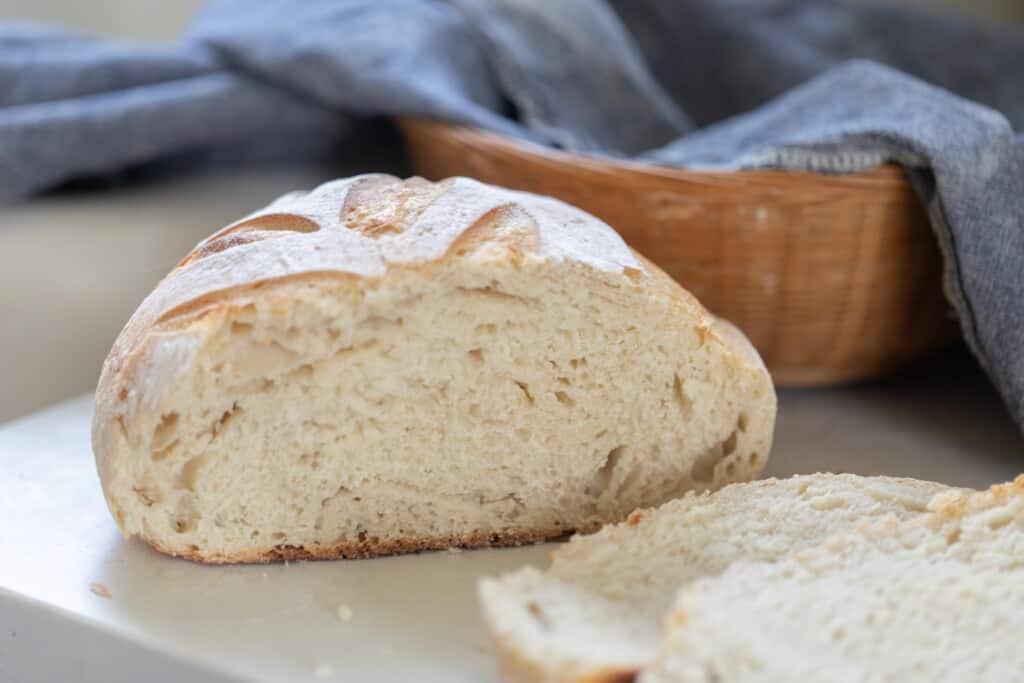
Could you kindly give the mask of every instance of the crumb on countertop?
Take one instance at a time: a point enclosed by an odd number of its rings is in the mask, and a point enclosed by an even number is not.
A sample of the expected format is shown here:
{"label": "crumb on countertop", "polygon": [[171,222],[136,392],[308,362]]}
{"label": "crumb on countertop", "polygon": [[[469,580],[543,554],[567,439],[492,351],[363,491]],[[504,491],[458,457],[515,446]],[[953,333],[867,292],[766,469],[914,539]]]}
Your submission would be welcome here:
{"label": "crumb on countertop", "polygon": [[89,586],[90,591],[94,594],[105,599],[111,599],[112,595],[108,587],[104,584],[100,582],[92,582]]}
{"label": "crumb on countertop", "polygon": [[343,604],[337,607],[336,613],[339,620],[343,622],[349,622],[353,617],[354,613],[351,607]]}
{"label": "crumb on countertop", "polygon": [[455,546],[447,548],[447,552],[451,554],[458,554],[463,552],[463,548]]}

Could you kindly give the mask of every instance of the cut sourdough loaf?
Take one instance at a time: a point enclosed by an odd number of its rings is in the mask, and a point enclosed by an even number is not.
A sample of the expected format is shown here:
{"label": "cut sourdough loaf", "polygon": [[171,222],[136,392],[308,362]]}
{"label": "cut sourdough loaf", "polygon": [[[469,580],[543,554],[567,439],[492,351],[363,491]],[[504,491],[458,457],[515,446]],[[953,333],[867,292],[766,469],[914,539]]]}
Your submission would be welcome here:
{"label": "cut sourdough loaf", "polygon": [[712,494],[687,495],[653,510],[634,512],[627,521],[587,536],[577,536],[553,553],[551,567],[545,573],[529,567],[480,584],[480,597],[504,677],[510,681],[590,682],[627,680],[654,657],[663,638],[662,619],[669,610],[680,586],[699,578],[719,574],[734,562],[745,560],[772,560],[786,556],[794,549],[813,546],[832,534],[871,518],[891,515],[902,518],[921,515],[934,494],[946,488],[938,484],[916,480],[848,475],[817,474],[731,485]]}
{"label": "cut sourdough loaf", "polygon": [[693,489],[710,489],[758,475],[768,457],[775,413],[774,389],[758,355],[734,328],[713,318],[693,297],[625,245],[609,226],[561,202],[456,178],[437,183],[375,175],[342,180],[286,196],[202,242],[144,301],[116,342],[104,366],[96,397],[93,438],[99,474],[110,509],[120,528],[163,551],[208,562],[365,556],[440,547],[522,543],[595,528]]}
{"label": "cut sourdough loaf", "polygon": [[835,683],[895,682],[906,683],[998,683],[1021,680],[1024,664],[1020,635],[1024,630],[1024,476],[981,493],[952,492],[939,494],[929,507],[933,511],[916,519],[878,521],[772,564],[738,562],[717,578],[698,581],[684,588],[666,625],[668,633],[661,655],[640,678],[641,683],[766,683],[804,681]]}

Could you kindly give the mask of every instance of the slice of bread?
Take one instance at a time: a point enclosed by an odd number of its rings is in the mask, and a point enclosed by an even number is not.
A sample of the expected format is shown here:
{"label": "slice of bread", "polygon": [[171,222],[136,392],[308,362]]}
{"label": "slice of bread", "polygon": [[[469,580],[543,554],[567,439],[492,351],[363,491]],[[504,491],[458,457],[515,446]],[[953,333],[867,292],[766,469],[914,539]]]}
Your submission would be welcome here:
{"label": "slice of bread", "polygon": [[792,681],[938,683],[1003,683],[1024,677],[1024,651],[1019,640],[1024,628],[1024,475],[1011,484],[998,485],[983,493],[950,492],[937,495],[928,514],[911,520],[875,522],[774,563],[737,563],[717,577],[685,586],[667,622],[667,637],[660,657],[640,678],[641,683],[787,683]]}
{"label": "slice of bread", "polygon": [[776,560],[797,549],[813,546],[834,533],[876,516],[911,517],[922,514],[934,494],[945,489],[942,485],[915,480],[837,474],[820,474],[731,485],[712,494],[690,495],[653,510],[635,512],[628,521],[587,536],[577,536],[553,553],[551,568],[544,573],[530,567],[480,584],[480,596],[505,678],[511,681],[614,681],[627,679],[655,656],[662,639],[662,617],[668,612],[680,586],[702,577],[714,576],[739,560]]}
{"label": "slice of bread", "polygon": [[144,301],[114,345],[97,388],[93,440],[101,482],[113,516],[125,534],[136,534],[160,550],[212,563],[363,556],[432,548],[523,543],[621,520],[636,507],[658,504],[686,492],[757,477],[768,457],[775,415],[774,388],[758,356],[738,331],[710,315],[690,294],[629,248],[609,226],[565,203],[456,178],[438,183],[376,175],[331,182],[308,193],[292,193],[202,242]]}

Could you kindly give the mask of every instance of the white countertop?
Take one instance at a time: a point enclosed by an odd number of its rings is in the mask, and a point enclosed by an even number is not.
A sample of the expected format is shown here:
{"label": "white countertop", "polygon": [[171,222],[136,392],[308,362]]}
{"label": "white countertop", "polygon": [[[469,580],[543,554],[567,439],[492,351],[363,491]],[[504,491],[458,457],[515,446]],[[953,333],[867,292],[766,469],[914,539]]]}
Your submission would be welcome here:
{"label": "white countertop", "polygon": [[[0,681],[7,683],[74,681],[89,683],[250,680],[255,681],[492,681],[496,679],[474,597],[474,579],[529,563],[544,565],[552,545],[513,549],[434,553],[372,560],[220,567],[207,567],[159,555],[137,541],[124,541],[115,530],[100,493],[89,445],[90,400],[86,395],[0,428],[0,668]],[[769,475],[826,470],[925,477],[974,488],[1011,478],[1022,469],[1023,443],[991,388],[965,356],[893,380],[845,389],[783,392]],[[341,605],[352,608],[352,620],[343,623],[336,614]],[[109,589],[109,599],[90,590],[93,583]]]}

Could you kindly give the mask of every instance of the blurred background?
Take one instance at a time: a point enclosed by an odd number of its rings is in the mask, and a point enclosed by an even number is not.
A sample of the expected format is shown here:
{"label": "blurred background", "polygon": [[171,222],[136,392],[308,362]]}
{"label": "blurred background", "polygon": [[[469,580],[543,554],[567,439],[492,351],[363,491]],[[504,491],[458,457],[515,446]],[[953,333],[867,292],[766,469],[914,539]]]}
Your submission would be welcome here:
{"label": "blurred background", "polygon": [[[351,152],[329,168],[265,168],[210,175],[174,177],[157,183],[136,183],[113,190],[105,187],[71,188],[41,199],[0,208],[0,317],[0,387],[0,423],[59,400],[93,389],[101,362],[118,331],[145,294],[200,238],[285,191],[310,186],[340,175],[375,170],[403,173],[402,158],[388,159],[366,150]],[[129,3],[117,0],[0,0],[0,18],[55,23],[111,38],[166,42],[174,40],[203,4],[200,0],[135,0]],[[1007,24],[1024,24],[1024,0],[889,0],[907,4],[946,8],[989,21]]]}
{"label": "blurred background", "polygon": [[[0,18],[22,18],[68,25],[89,32],[111,37],[140,40],[167,41],[173,40],[193,15],[203,4],[202,0],[177,0],[170,2],[158,0],[89,0],[79,1],[57,0],[0,0]],[[904,4],[940,8],[949,8],[989,20],[1001,22],[1024,22],[1024,2],[1020,0],[887,0]]]}

